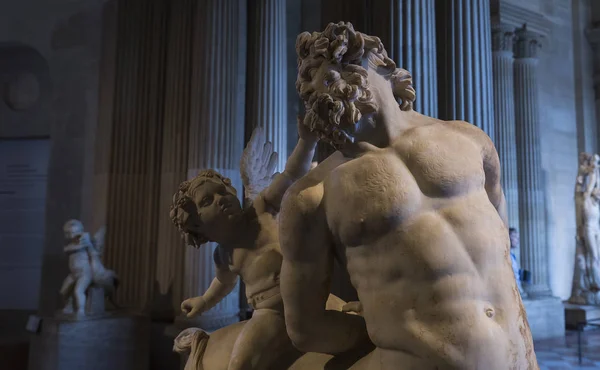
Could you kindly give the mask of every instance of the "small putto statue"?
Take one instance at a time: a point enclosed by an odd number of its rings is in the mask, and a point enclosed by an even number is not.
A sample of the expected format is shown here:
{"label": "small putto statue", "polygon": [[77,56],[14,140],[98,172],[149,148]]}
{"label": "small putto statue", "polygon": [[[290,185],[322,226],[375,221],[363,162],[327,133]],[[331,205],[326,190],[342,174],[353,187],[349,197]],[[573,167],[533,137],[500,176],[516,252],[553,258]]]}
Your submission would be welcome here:
{"label": "small putto statue", "polygon": [[77,220],[69,220],[64,224],[63,231],[68,243],[63,250],[69,258],[69,265],[70,273],[65,279],[60,290],[61,297],[67,302],[61,312],[67,314],[74,314],[78,316],[84,316],[86,312],[86,299],[91,285],[103,288],[106,295],[111,297],[118,285],[118,278],[115,272],[105,268],[101,260],[104,244],[105,229],[101,228],[92,238],[84,229],[83,224]]}

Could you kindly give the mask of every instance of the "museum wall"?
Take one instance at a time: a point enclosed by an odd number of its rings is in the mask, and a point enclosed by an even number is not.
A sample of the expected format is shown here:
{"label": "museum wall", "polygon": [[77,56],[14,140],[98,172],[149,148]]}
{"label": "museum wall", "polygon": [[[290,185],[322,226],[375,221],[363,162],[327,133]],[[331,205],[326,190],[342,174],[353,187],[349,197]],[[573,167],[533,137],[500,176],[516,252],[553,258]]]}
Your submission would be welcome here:
{"label": "museum wall", "polygon": [[[37,101],[28,108],[18,112],[0,108],[0,140],[20,139],[25,143],[34,140],[49,140],[48,152],[40,154],[41,159],[47,159],[47,173],[46,202],[43,207],[36,208],[46,221],[28,224],[28,233],[45,235],[43,254],[39,251],[37,266],[38,272],[24,273],[9,280],[12,285],[27,287],[37,285],[40,291],[57,291],[68,268],[62,251],[63,244],[62,223],[69,218],[90,218],[83,210],[91,196],[92,186],[91,175],[94,151],[87,148],[93,147],[94,132],[97,120],[98,78],[101,38],[101,22],[103,1],[41,0],[25,0],[16,2],[1,2],[0,7],[0,48],[19,48],[25,52],[13,54],[12,62],[6,60],[2,71],[3,79],[10,79],[21,75],[24,64],[29,66],[34,78],[33,82],[26,80],[19,88],[20,99],[33,99]],[[49,310],[54,309],[58,297],[54,294],[40,296],[39,304]],[[24,308],[35,309],[38,305],[37,297]],[[8,247],[8,239],[0,239],[1,247],[16,248],[16,244]],[[9,155],[16,157],[23,156],[18,146]],[[11,306],[3,294],[0,309]],[[18,215],[13,215],[12,219],[19,219]]]}

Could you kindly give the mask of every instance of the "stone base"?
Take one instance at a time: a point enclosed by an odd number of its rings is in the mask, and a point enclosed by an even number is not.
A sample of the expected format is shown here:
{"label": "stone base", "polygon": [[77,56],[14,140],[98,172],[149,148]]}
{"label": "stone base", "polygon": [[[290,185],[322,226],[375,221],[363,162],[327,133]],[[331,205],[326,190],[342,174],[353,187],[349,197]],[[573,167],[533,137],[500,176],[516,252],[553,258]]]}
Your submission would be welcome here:
{"label": "stone base", "polygon": [[108,316],[83,318],[76,320],[71,320],[47,317],[42,319],[40,332],[32,337],[29,353],[29,370],[71,370],[75,369],[98,370],[145,370],[149,369],[150,320],[146,317],[122,313],[116,313]]}
{"label": "stone base", "polygon": [[566,328],[572,330],[577,330],[577,323],[593,319],[600,319],[600,306],[578,305],[565,302],[564,305],[564,312],[565,318]]}
{"label": "stone base", "polygon": [[534,340],[548,339],[549,338],[564,337],[565,333],[565,319],[563,303],[558,297],[542,297],[540,298],[526,298],[522,300],[524,304],[532,334]]}

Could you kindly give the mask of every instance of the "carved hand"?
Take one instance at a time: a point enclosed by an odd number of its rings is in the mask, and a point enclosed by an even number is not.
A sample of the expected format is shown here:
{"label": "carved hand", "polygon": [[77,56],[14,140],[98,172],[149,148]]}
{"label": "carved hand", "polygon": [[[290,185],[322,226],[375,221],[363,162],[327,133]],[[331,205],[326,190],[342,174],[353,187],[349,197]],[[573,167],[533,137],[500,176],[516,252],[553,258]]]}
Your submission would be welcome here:
{"label": "carved hand", "polygon": [[348,313],[351,314],[361,315],[362,313],[362,305],[360,301],[353,301],[345,304],[342,308],[342,312]]}
{"label": "carved hand", "polygon": [[305,117],[298,116],[297,119],[297,124],[299,137],[304,140],[311,143],[315,143],[318,142],[319,137],[318,136],[315,132],[311,132],[309,128],[305,125],[303,124],[304,118]]}
{"label": "carved hand", "polygon": [[187,318],[191,318],[201,314],[207,310],[207,305],[205,300],[202,295],[197,297],[190,298],[183,301],[181,305],[181,309],[183,313],[186,313]]}

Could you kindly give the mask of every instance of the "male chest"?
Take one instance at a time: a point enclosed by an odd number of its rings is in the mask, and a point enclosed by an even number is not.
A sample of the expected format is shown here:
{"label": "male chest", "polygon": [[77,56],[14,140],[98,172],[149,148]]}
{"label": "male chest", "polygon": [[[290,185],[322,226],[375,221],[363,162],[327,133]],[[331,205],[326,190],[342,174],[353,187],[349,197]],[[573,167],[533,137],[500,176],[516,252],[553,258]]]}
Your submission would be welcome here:
{"label": "male chest", "polygon": [[422,201],[422,195],[418,185],[410,171],[402,160],[395,153],[385,153],[369,154],[346,163],[333,171],[325,183],[325,194],[324,199],[327,221],[338,242],[349,247],[361,245],[367,242],[371,238],[380,236],[395,228],[404,221],[414,215],[420,209]]}

